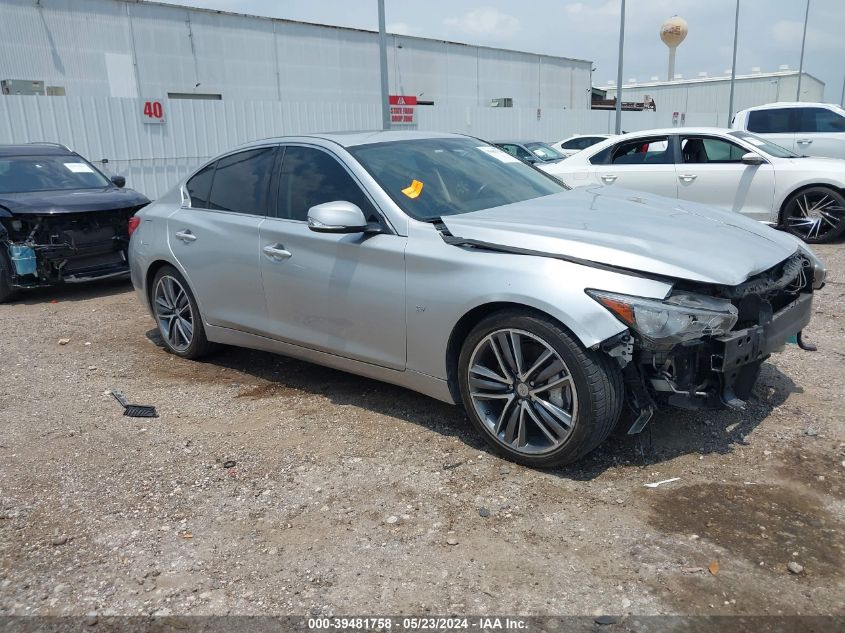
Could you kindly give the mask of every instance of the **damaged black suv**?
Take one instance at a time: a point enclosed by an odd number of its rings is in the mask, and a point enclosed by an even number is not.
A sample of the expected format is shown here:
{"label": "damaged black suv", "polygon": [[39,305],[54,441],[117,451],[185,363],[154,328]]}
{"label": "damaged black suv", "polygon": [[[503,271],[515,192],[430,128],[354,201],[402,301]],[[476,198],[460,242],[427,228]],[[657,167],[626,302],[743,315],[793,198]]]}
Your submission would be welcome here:
{"label": "damaged black suv", "polygon": [[130,218],[150,201],[140,193],[124,187],[125,179],[119,176],[108,177],[81,156],[62,145],[51,143],[33,143],[24,145],[0,145],[0,303],[10,300],[18,289],[41,287],[66,282],[80,282],[127,275],[129,271],[127,256]]}

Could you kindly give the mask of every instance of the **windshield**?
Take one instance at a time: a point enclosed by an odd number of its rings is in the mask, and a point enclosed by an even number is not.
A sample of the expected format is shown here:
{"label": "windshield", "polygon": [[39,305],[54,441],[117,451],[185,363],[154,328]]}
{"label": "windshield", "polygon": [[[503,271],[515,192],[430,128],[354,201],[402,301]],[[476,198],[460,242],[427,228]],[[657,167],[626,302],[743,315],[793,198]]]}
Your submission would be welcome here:
{"label": "windshield", "polygon": [[547,144],[538,142],[533,142],[531,143],[525,143],[527,148],[538,157],[545,161],[554,160],[565,158],[565,156],[557,151]]}
{"label": "windshield", "polygon": [[110,185],[110,181],[80,157],[73,155],[59,155],[55,156],[10,156],[0,157],[0,193],[13,193],[76,189],[87,189],[102,188]]}
{"label": "windshield", "polygon": [[565,191],[566,187],[558,181],[526,164],[504,151],[478,140],[466,138],[443,138],[388,142],[351,147],[349,151],[375,179],[402,210],[415,219],[429,221],[443,216],[460,214],[529,200]]}
{"label": "windshield", "polygon": [[754,134],[743,131],[733,131],[728,133],[751,144],[756,148],[765,153],[771,156],[783,158],[795,158],[801,156],[794,152]]}

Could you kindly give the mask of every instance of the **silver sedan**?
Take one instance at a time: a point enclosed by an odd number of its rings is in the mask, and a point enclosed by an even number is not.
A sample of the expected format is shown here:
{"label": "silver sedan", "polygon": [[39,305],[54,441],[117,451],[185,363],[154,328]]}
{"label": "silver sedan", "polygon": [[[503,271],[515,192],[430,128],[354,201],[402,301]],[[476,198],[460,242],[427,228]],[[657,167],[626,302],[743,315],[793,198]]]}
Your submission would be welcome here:
{"label": "silver sedan", "polygon": [[823,285],[825,273],[819,261],[796,238],[735,214],[624,190],[592,187],[571,191],[555,179],[493,146],[465,136],[408,132],[375,132],[278,138],[245,145],[210,161],[133,219],[130,252],[132,279],[142,302],[149,307],[169,352],[191,360],[209,353],[217,343],[268,350],[407,387],[450,403],[462,403],[478,432],[506,457],[539,467],[570,463],[600,445],[627,410],[626,430],[639,432],[659,406],[742,408],[764,360],[809,323],[813,291]]}

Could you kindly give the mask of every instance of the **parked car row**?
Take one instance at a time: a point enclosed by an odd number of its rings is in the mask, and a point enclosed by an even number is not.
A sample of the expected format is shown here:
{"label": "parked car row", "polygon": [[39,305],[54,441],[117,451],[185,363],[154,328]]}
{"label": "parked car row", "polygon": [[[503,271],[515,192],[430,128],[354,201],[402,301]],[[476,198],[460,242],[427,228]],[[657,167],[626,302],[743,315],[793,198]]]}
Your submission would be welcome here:
{"label": "parked car row", "polygon": [[541,167],[573,186],[597,184],[648,192],[671,198],[717,206],[775,225],[793,233],[809,243],[827,242],[840,236],[845,229],[845,162],[827,158],[804,157],[749,132],[711,128],[672,128],[626,134],[603,141],[557,164]]}
{"label": "parked car row", "polygon": [[[272,351],[403,386],[464,408],[477,431],[503,456],[534,466],[556,466],[576,461],[600,444],[628,411],[627,432],[639,433],[659,407],[744,407],[765,359],[802,331],[811,319],[813,293],[825,284],[826,270],[810,249],[794,236],[738,213],[683,199],[599,184],[631,181],[639,166],[653,167],[673,181],[709,181],[739,153],[741,165],[780,174],[775,150],[743,131],[726,140],[713,131],[674,131],[608,138],[566,160],[550,159],[536,168],[518,157],[518,146],[541,158],[529,143],[501,143],[514,152],[462,135],[409,132],[359,132],[276,138],[246,144],[206,162],[153,204],[62,146],[34,145],[4,148],[0,165],[0,301],[20,288],[129,273],[141,303],[150,311],[169,353],[196,360],[222,343]],[[832,207],[808,190],[797,206],[825,216]],[[737,186],[751,192],[765,185],[745,175]],[[546,172],[584,165],[561,178]],[[572,190],[563,180],[593,185]]]}

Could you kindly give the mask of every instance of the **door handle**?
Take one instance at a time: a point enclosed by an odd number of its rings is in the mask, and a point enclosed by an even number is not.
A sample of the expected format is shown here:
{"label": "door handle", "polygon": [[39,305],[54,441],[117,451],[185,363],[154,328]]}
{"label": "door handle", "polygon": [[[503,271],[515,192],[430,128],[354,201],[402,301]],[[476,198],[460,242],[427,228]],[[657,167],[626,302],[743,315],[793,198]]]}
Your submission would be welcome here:
{"label": "door handle", "polygon": [[617,178],[617,176],[612,174],[605,174],[607,175],[602,175],[601,178],[604,182],[610,183],[614,182]]}
{"label": "door handle", "polygon": [[679,175],[679,179],[685,182],[690,182],[694,181],[697,177],[697,175],[691,174],[682,174],[684,175]]}
{"label": "door handle", "polygon": [[262,251],[273,260],[280,261],[291,257],[293,255],[280,244],[274,244],[263,247]]}
{"label": "door handle", "polygon": [[175,237],[185,243],[194,242],[198,238],[190,230],[186,229],[175,233]]}
{"label": "door handle", "polygon": [[806,145],[810,144],[814,141],[811,139],[798,139],[796,142],[799,144]]}

